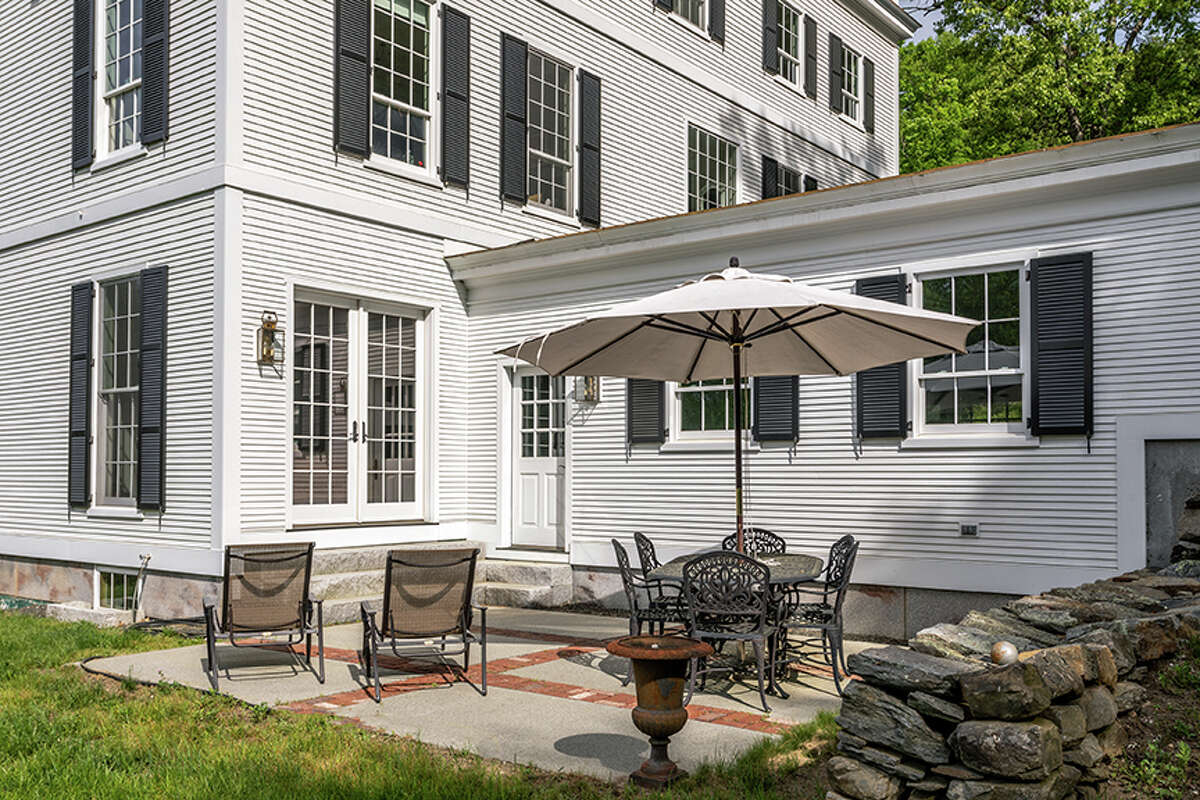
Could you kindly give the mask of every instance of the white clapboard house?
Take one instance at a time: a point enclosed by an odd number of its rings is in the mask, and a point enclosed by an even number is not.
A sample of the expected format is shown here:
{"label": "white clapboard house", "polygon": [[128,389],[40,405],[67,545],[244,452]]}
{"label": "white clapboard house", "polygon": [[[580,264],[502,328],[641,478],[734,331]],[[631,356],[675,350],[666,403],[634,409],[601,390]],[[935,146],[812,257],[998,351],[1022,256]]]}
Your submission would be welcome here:
{"label": "white clapboard house", "polygon": [[[1146,541],[1127,534],[1146,516],[1145,486],[1120,483],[1141,468],[1119,456],[1122,415],[1169,420],[1196,410],[1195,374],[1177,357],[1196,307],[1188,231],[1194,231],[1196,130],[1186,128],[898,179],[898,45],[916,25],[889,0],[505,0],[312,0],[286,8],[253,0],[57,0],[3,6],[0,57],[22,69],[0,71],[0,275],[4,274],[0,384],[0,594],[101,609],[168,617],[195,614],[229,543],[315,540],[319,583],[334,619],[375,591],[383,547],[462,539],[486,547],[496,600],[608,599],[614,591],[609,541],[644,529],[668,555],[714,544],[731,525],[730,439],[721,386],[629,386],[651,401],[627,412],[625,382],[552,379],[492,354],[511,340],[740,259],[743,265],[979,316],[989,322],[968,357],[893,370],[867,403],[853,379],[784,381],[755,387],[756,433],[748,460],[751,520],[786,535],[792,548],[819,553],[844,531],[861,537],[861,616],[904,626],[943,590],[1009,593],[1113,571],[1145,559]],[[1069,315],[1074,372],[1051,368],[1037,319]],[[1038,388],[1062,380],[1061,420],[1037,416]],[[1143,438],[1165,438],[1149,420]]]}

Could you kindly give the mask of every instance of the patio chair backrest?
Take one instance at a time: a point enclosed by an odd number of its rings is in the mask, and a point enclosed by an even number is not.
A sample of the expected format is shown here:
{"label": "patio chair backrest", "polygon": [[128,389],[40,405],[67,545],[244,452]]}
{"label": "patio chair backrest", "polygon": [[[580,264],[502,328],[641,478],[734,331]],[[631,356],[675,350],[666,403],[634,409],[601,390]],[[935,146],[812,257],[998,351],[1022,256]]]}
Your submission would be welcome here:
{"label": "patio chair backrest", "polygon": [[630,564],[628,552],[618,540],[614,538],[611,542],[613,546],[622,583],[623,588],[627,601],[630,610],[637,611],[640,607],[638,600],[636,579]]}
{"label": "patio chair backrest", "polygon": [[745,555],[734,552],[715,552],[698,556],[685,564],[683,570],[683,586],[691,620],[692,635],[701,639],[705,633],[750,633],[764,629],[771,601],[770,572],[767,566]]}
{"label": "patio chair backrest", "polygon": [[[783,538],[766,529],[750,527],[743,529],[743,550],[747,553],[754,553],[760,555],[782,555],[786,553],[786,543]],[[737,551],[737,536],[736,531],[722,540],[722,549],[728,551]]]}
{"label": "patio chair backrest", "polygon": [[394,638],[422,638],[464,632],[471,625],[471,604],[477,557],[479,552],[478,548],[420,549],[395,549],[388,552],[381,630],[382,636]]}
{"label": "patio chair backrest", "polygon": [[229,546],[225,549],[221,627],[223,632],[274,632],[302,629],[309,596],[312,559],[314,543],[291,543]]}
{"label": "patio chair backrest", "polygon": [[649,580],[649,573],[662,565],[657,557],[655,545],[648,537],[639,532],[634,532],[634,538],[638,554],[643,577]]}
{"label": "patio chair backrest", "polygon": [[859,546],[858,542],[850,535],[845,535],[831,546],[825,582],[827,594],[835,594],[834,606],[835,610],[839,610],[849,585],[852,572]]}

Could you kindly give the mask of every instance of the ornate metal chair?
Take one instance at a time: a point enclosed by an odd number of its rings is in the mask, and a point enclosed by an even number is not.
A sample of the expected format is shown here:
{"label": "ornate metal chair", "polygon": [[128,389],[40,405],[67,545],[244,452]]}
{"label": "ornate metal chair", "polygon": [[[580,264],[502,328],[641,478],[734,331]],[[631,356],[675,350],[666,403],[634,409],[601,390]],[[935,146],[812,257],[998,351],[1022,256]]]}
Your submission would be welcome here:
{"label": "ornate metal chair", "polygon": [[[659,635],[665,634],[667,624],[683,626],[684,621],[683,611],[680,607],[679,590],[656,579],[648,579],[633,572],[627,551],[618,540],[613,538],[612,542],[629,611],[629,635],[641,635],[644,626],[648,626],[653,634],[657,625]],[[623,685],[627,685],[632,676],[630,671],[623,680]]]}
{"label": "ornate metal chair", "polygon": [[638,554],[643,577],[647,581],[651,580],[649,573],[662,565],[656,554],[656,548],[652,541],[646,536],[640,532],[634,532],[634,539]]}
{"label": "ornate metal chair", "polygon": [[[765,528],[743,528],[743,546],[744,552],[760,555],[781,555],[786,553],[786,543],[783,538]],[[736,531],[722,540],[722,549],[728,551],[737,551],[737,536]]]}
{"label": "ornate metal chair", "polygon": [[853,536],[847,534],[832,545],[826,566],[823,589],[807,589],[802,586],[793,587],[784,600],[782,612],[783,642],[779,649],[785,661],[792,647],[787,635],[794,630],[809,630],[820,633],[823,659],[832,669],[836,689],[841,693],[841,677],[847,673],[843,641],[843,620],[842,609],[859,546]]}
{"label": "ornate metal chair", "polygon": [[[716,644],[727,642],[742,642],[751,644],[755,650],[759,696],[765,712],[771,712],[766,697],[766,687],[774,684],[774,658],[768,658],[771,642],[777,631],[773,614],[777,601],[771,590],[769,567],[755,560],[737,552],[716,552],[698,556],[683,566],[683,594],[689,616],[689,636]],[[740,664],[710,664],[705,660],[694,660],[692,666],[687,695],[689,703],[694,692],[696,679],[700,677],[702,689],[707,674],[736,671]]]}

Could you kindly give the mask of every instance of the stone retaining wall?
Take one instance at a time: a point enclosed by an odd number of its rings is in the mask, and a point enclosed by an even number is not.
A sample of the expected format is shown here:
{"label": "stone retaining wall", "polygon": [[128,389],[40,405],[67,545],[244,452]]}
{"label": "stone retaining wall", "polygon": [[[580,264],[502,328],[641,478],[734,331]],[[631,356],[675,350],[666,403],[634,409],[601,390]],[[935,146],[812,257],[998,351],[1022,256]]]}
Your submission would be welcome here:
{"label": "stone retaining wall", "polygon": [[[1174,569],[1162,575],[1145,569],[1109,580],[1017,599],[1001,607],[967,614],[959,624],[939,624],[916,633],[908,645],[872,648],[849,657],[848,666],[857,679],[848,683],[839,717],[838,754],[828,762],[829,800],[1091,800],[1106,795],[1111,759],[1123,752],[1128,738],[1120,717],[1139,705],[1146,692],[1138,683],[1146,677],[1148,663],[1174,653],[1181,641],[1200,634],[1200,580]],[[1002,640],[1015,644],[1020,652],[1017,662],[999,667],[989,659],[993,645]]]}

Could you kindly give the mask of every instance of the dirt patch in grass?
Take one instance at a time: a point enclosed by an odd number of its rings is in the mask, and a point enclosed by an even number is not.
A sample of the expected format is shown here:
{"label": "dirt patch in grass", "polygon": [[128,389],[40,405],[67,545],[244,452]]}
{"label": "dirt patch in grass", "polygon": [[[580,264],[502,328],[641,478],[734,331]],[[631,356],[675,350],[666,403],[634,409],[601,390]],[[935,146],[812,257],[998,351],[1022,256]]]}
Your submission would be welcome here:
{"label": "dirt patch in grass", "polygon": [[1175,656],[1152,665],[1139,683],[1148,690],[1143,705],[1123,717],[1130,739],[1124,757],[1114,763],[1112,789],[1116,797],[1131,800],[1200,800],[1200,637],[1185,644]]}

